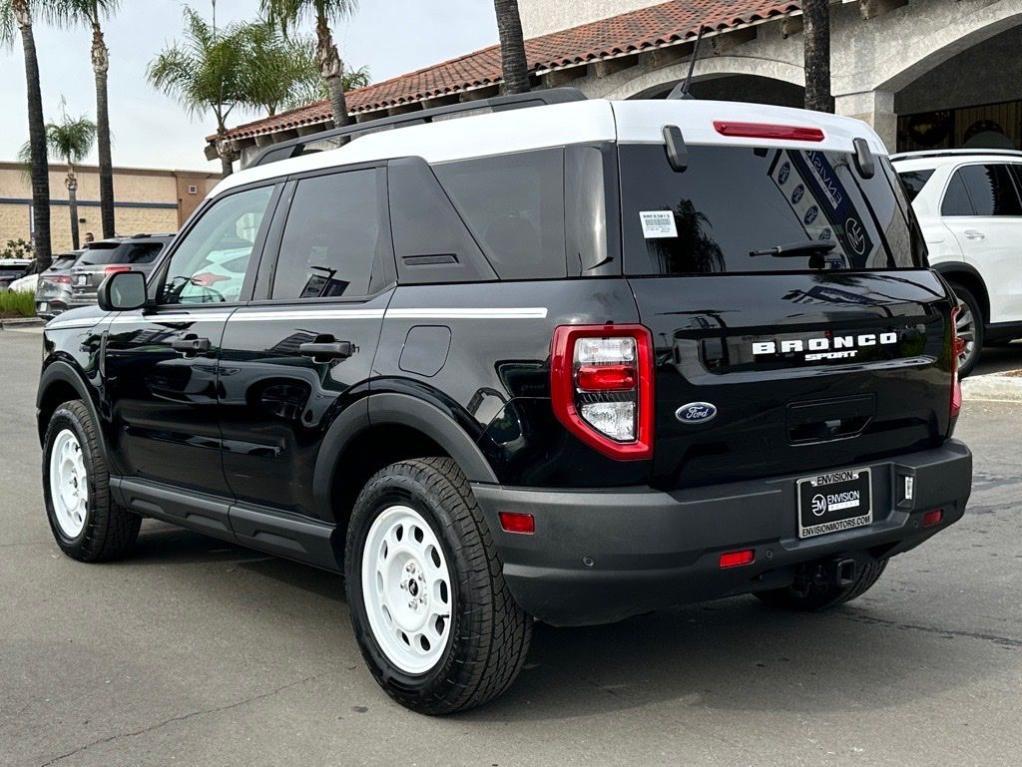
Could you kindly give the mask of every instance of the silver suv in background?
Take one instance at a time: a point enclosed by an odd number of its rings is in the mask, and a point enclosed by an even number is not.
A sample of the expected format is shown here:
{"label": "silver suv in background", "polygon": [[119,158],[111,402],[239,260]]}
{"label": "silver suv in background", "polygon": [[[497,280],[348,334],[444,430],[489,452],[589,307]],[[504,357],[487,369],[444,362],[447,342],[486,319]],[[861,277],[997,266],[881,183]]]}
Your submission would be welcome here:
{"label": "silver suv in background", "polygon": [[40,274],[37,284],[35,297],[36,315],[44,319],[51,319],[67,310],[71,295],[71,270],[84,251],[78,250],[54,256],[50,268]]}
{"label": "silver suv in background", "polygon": [[71,295],[68,308],[96,304],[96,290],[106,277],[120,271],[137,271],[148,275],[162,250],[173,238],[172,234],[141,234],[130,237],[105,239],[89,244],[71,270]]}

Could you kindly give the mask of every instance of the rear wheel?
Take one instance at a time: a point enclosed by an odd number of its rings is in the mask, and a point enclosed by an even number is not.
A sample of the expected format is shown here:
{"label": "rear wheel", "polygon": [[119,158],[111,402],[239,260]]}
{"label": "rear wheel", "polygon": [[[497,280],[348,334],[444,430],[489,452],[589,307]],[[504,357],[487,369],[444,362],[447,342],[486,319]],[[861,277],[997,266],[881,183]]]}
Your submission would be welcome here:
{"label": "rear wheel", "polygon": [[755,594],[762,602],[774,607],[798,611],[821,611],[847,602],[859,597],[875,584],[887,566],[888,559],[868,559],[859,564],[856,575],[850,582],[841,584],[830,578],[824,576],[824,565],[813,565],[800,572],[793,584],[785,588],[759,592]]}
{"label": "rear wheel", "polygon": [[964,347],[958,358],[959,377],[964,377],[970,374],[979,360],[984,341],[984,320],[981,308],[976,298],[968,289],[958,285],[952,285],[954,291],[960,302],[960,308],[956,323],[956,330],[959,338],[964,341]]}
{"label": "rear wheel", "polygon": [[48,425],[43,452],[43,482],[45,503],[50,526],[56,541],[65,554],[80,561],[95,562],[120,558],[131,548],[137,538],[141,521],[140,517],[117,506],[111,498],[109,491],[109,476],[104,456],[99,446],[97,428],[84,401],[76,400],[61,404],[53,414]]}
{"label": "rear wheel", "polygon": [[492,539],[468,483],[456,464],[448,458],[425,458],[395,463],[374,475],[359,494],[349,526],[345,556],[346,587],[354,630],[363,655],[379,685],[405,707],[427,714],[444,714],[479,706],[507,689],[521,670],[531,638],[531,619],[517,606],[506,587]]}

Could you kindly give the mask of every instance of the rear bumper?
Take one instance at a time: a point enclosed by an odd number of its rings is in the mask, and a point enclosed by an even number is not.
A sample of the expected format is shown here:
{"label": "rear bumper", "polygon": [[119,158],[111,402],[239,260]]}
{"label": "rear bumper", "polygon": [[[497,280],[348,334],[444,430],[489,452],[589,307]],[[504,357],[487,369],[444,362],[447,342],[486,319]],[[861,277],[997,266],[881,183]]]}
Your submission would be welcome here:
{"label": "rear bumper", "polygon": [[[522,489],[479,484],[472,486],[503,560],[505,580],[518,603],[536,618],[555,625],[580,625],[610,622],[654,609],[789,585],[800,563],[852,554],[888,557],[907,551],[962,517],[971,490],[972,455],[963,443],[950,439],[942,447],[867,464],[872,470],[874,522],[870,526],[803,540],[797,538],[796,481],[802,474],[667,492],[644,488],[573,491]],[[533,513],[537,525],[534,536],[504,533],[497,516],[500,511]],[[725,571],[719,568],[720,552],[754,548],[755,563]],[[922,513],[939,507],[945,513],[939,526],[922,528]],[[914,499],[904,501],[905,476],[914,478]]]}

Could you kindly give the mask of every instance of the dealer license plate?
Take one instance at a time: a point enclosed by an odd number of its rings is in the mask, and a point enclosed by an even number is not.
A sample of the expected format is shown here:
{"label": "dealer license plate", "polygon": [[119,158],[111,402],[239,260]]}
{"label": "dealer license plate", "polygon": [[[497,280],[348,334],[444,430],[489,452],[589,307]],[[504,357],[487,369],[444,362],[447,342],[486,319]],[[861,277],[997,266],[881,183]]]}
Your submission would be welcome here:
{"label": "dealer license plate", "polygon": [[798,518],[799,538],[808,538],[870,525],[873,520],[870,473],[869,468],[834,472],[798,480]]}

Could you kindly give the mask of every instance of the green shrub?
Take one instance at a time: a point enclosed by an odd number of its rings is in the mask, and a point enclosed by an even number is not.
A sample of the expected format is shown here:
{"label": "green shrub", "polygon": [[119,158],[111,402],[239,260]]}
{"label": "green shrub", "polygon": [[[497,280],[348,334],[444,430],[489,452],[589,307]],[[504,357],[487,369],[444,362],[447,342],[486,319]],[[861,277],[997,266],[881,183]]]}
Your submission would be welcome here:
{"label": "green shrub", "polygon": [[29,291],[8,291],[0,292],[0,317],[31,317],[35,315],[35,308],[34,293]]}

